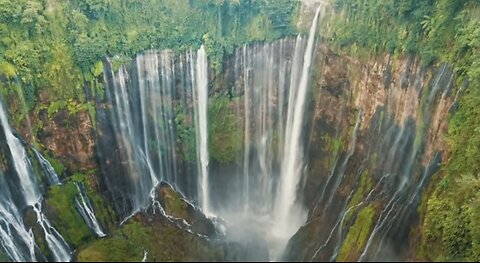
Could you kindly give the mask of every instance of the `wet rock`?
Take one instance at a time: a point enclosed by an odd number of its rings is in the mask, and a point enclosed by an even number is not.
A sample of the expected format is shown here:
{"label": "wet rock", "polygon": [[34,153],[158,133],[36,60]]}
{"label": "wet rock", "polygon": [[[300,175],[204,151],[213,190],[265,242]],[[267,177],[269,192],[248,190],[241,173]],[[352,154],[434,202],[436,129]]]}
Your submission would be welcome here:
{"label": "wet rock", "polygon": [[211,220],[206,217],[199,209],[195,207],[189,202],[179,193],[174,190],[170,185],[166,183],[162,183],[157,191],[159,198],[159,200],[167,215],[171,216],[176,218],[183,219],[190,224],[192,232],[207,236],[212,236],[216,233],[214,225]]}

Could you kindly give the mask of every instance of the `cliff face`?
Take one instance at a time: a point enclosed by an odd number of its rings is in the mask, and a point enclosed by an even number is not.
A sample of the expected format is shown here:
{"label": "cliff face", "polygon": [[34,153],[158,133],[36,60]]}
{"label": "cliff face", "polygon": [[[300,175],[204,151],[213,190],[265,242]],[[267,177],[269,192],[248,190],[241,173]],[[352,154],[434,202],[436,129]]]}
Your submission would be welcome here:
{"label": "cliff face", "polygon": [[423,68],[416,57],[396,58],[387,55],[379,58],[350,56],[333,51],[323,44],[318,50],[316,76],[314,82],[315,98],[311,108],[310,134],[307,140],[309,161],[305,184],[305,202],[310,209],[308,223],[291,239],[285,255],[287,260],[366,260],[385,259],[404,260],[412,257],[419,233],[414,231],[422,219],[418,217],[424,208],[421,202],[431,178],[439,169],[440,163],[449,155],[443,137],[447,129],[447,117],[453,101],[451,94],[455,77],[448,65],[442,65],[438,68]]}

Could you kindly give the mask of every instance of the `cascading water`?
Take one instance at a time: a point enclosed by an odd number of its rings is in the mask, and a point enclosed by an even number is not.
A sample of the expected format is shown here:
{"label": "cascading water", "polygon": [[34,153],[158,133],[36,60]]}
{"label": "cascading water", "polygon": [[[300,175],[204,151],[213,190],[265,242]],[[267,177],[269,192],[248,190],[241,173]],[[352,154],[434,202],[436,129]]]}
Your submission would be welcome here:
{"label": "cascading water", "polygon": [[44,157],[35,149],[33,149],[34,152],[46,176],[49,185],[57,185],[61,184],[60,180],[57,174],[52,166],[48,160]]}
{"label": "cascading water", "polygon": [[23,220],[19,210],[19,205],[26,205],[32,208],[37,217],[37,224],[42,228],[45,240],[56,261],[70,261],[71,257],[71,251],[62,236],[56,231],[42,212],[41,206],[42,196],[36,176],[33,171],[27,152],[19,139],[13,133],[8,121],[7,115],[2,105],[0,105],[0,119],[13,164],[14,172],[18,179],[18,183],[19,191],[14,191],[21,195],[22,203],[13,200],[12,189],[8,189],[9,185],[2,182],[2,191],[0,205],[0,213],[2,214],[1,225],[1,240],[2,246],[10,258],[17,261],[36,261],[38,251],[32,231],[25,228]]}
{"label": "cascading water", "polygon": [[[202,46],[196,53],[190,52],[177,58],[169,51],[149,51],[136,57],[132,68],[121,66],[118,72],[114,72],[109,60],[105,60],[105,80],[107,84],[106,98],[108,103],[113,106],[112,110],[104,115],[106,120],[104,129],[111,129],[111,133],[115,135],[113,142],[120,151],[118,156],[110,151],[111,144],[101,139],[100,153],[105,161],[103,166],[104,174],[110,174],[113,167],[106,162],[118,161],[121,169],[114,172],[123,174],[120,182],[118,176],[106,180],[114,197],[116,207],[122,216],[127,217],[146,207],[155,195],[155,187],[162,181],[166,181],[190,198],[199,200],[200,205],[208,215],[209,208],[208,187],[207,112],[208,86],[208,73],[206,53]],[[184,130],[185,133],[194,131],[194,135],[198,142],[198,176],[193,174],[189,177],[177,177],[180,147],[177,143],[179,115],[190,126]],[[192,182],[193,178],[197,178],[198,182]]]}
{"label": "cascading water", "polygon": [[[217,180],[220,174],[213,172],[210,166],[208,105],[210,98],[213,102],[217,97],[209,98],[208,65],[206,50],[203,46],[196,52],[190,51],[176,57],[169,51],[149,51],[137,56],[131,68],[123,66],[115,73],[109,61],[105,59],[106,103],[113,105],[109,113],[100,107],[98,115],[101,119],[100,130],[112,132],[116,137],[100,139],[100,144],[105,143],[100,148],[107,184],[113,196],[117,210],[126,217],[147,206],[152,196],[152,189],[161,181],[166,181],[186,196],[195,199],[206,215],[217,215],[231,221],[230,226],[239,225],[242,230],[251,222],[255,222],[254,232],[262,233],[267,243],[271,243],[272,257],[279,257],[289,237],[304,223],[306,214],[296,195],[298,190],[303,167],[303,130],[311,69],[313,61],[317,26],[321,11],[318,7],[307,38],[300,35],[296,39],[283,39],[270,44],[256,44],[235,50],[235,72],[230,78],[234,80],[231,95],[236,105],[237,121],[242,121],[244,149],[237,158],[241,164],[238,176],[227,177]],[[196,171],[189,170],[189,161],[180,159],[179,151],[185,153],[188,142],[178,143],[178,138],[186,139],[192,132],[196,141]],[[120,150],[117,154],[111,151],[112,143]],[[121,169],[112,171],[112,163],[117,163]],[[177,176],[180,170],[183,176]],[[115,174],[114,178],[108,175]]]}
{"label": "cascading water", "polygon": [[81,198],[75,198],[75,203],[78,210],[89,227],[97,236],[101,238],[106,236],[103,230],[96,217],[90,200],[86,194],[83,186],[76,182],[76,187],[78,191],[78,196]]}
{"label": "cascading water", "polygon": [[195,120],[197,132],[197,149],[200,162],[199,179],[200,193],[201,206],[204,212],[207,216],[211,214],[209,191],[209,184],[208,167],[209,163],[208,144],[208,120],[207,116],[208,94],[208,67],[207,54],[203,45],[197,52],[196,71],[196,85],[193,92],[194,96],[196,112]]}
{"label": "cascading water", "polygon": [[[304,122],[304,118],[305,104],[307,100],[308,87],[315,43],[315,35],[317,27],[317,23],[321,9],[322,8],[318,8],[310,30],[306,49],[304,54],[303,65],[301,71],[300,80],[296,90],[294,91],[295,86],[291,85],[290,90],[290,98],[288,107],[284,149],[281,171],[277,193],[277,199],[275,205],[275,218],[274,231],[287,239],[293,235],[306,220],[306,211],[297,201],[297,193],[304,164],[303,158],[302,141],[302,133]],[[295,68],[291,69],[295,72]]]}
{"label": "cascading water", "polygon": [[0,174],[0,235],[1,247],[12,261],[37,261],[37,257],[36,253],[38,249],[35,243],[35,239],[32,231],[26,228],[24,224],[23,219],[15,204],[4,174]]}

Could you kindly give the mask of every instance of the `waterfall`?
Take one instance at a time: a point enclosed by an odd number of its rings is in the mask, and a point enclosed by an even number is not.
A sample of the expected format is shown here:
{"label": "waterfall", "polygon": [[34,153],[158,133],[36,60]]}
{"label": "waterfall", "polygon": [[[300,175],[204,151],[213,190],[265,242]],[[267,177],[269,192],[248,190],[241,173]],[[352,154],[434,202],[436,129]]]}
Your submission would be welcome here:
{"label": "waterfall", "polygon": [[92,231],[99,237],[101,238],[106,236],[106,235],[103,231],[96,217],[90,200],[86,194],[83,187],[78,183],[75,183],[76,187],[78,191],[78,196],[81,198],[75,198],[75,203],[77,208],[84,220]]}
{"label": "waterfall", "polygon": [[52,166],[48,160],[43,156],[35,149],[33,149],[34,152],[42,168],[42,170],[45,174],[49,185],[60,185],[61,183],[59,178],[57,174]]}
{"label": "waterfall", "polygon": [[32,230],[29,230],[25,227],[22,216],[15,205],[14,200],[6,182],[4,174],[0,174],[0,242],[1,246],[11,260],[19,262],[22,261],[37,261],[36,252],[38,249],[36,245]]}
{"label": "waterfall", "polygon": [[[33,209],[37,217],[37,223],[42,229],[47,245],[56,261],[70,261],[71,257],[71,251],[62,236],[53,227],[41,210],[42,197],[37,179],[32,167],[26,151],[21,142],[13,133],[8,121],[7,115],[2,105],[0,105],[0,119],[8,147],[9,148],[16,176],[18,176],[19,188],[19,192],[25,204]],[[1,225],[1,239],[2,246],[7,253],[12,259],[22,261],[37,261],[36,252],[37,248],[32,231],[25,228],[22,217],[19,212],[18,203],[12,200],[12,190],[2,183],[2,187],[7,188],[2,190],[0,205],[0,214],[2,214]]]}
{"label": "waterfall", "polygon": [[207,55],[203,45],[197,52],[196,73],[196,85],[194,93],[194,97],[196,109],[196,119],[195,117],[197,133],[197,150],[200,161],[199,182],[200,189],[199,193],[200,193],[199,199],[201,200],[201,207],[206,215],[210,215],[211,211],[210,207],[209,186],[208,167],[209,163],[208,144],[208,118],[207,114],[208,98],[208,66]]}
{"label": "waterfall", "polygon": [[[305,109],[308,102],[309,85],[314,55],[317,26],[321,9],[316,11],[308,37],[300,35],[267,43],[259,43],[237,48],[233,57],[234,70],[226,72],[226,77],[218,77],[229,96],[228,107],[236,116],[236,126],[243,130],[243,151],[238,152],[234,163],[230,164],[235,171],[230,176],[216,170],[222,165],[210,160],[209,145],[209,127],[208,110],[209,102],[214,103],[218,96],[224,96],[225,92],[209,91],[208,61],[205,47],[174,56],[172,51],[148,51],[137,56],[130,66],[124,65],[115,73],[109,60],[105,60],[106,103],[112,107],[97,107],[101,131],[100,147],[102,168],[117,210],[125,219],[149,205],[151,200],[155,198],[155,185],[164,180],[197,204],[207,216],[218,216],[231,221],[230,226],[239,227],[238,233],[251,231],[262,234],[262,238],[269,246],[272,257],[278,257],[287,241],[305,221],[306,212],[297,196],[304,167],[303,154],[303,127],[305,123]],[[190,138],[194,140],[194,159],[187,156]],[[112,152],[112,146],[119,151]]]}
{"label": "waterfall", "polygon": [[[205,48],[201,47],[197,52],[188,52],[177,57],[170,51],[148,51],[136,57],[131,67],[121,66],[116,73],[110,60],[104,60],[106,91],[106,102],[112,105],[112,109],[105,112],[105,120],[103,129],[108,129],[110,125],[113,138],[108,138],[119,151],[118,154],[111,151],[112,143],[106,143],[99,147],[103,162],[102,168],[109,188],[114,196],[115,206],[125,219],[148,206],[155,198],[155,188],[162,181],[166,181],[190,198],[198,200],[205,213],[209,214],[208,175],[208,137],[207,114],[208,86],[208,66]],[[198,170],[198,175],[178,177],[179,162],[185,162],[180,157],[180,151],[185,151],[178,143],[178,126],[180,120],[184,121],[186,131],[195,131]],[[120,168],[116,170],[112,165],[110,161],[115,161]],[[117,174],[110,178],[109,174]],[[103,138],[100,143],[108,140]]]}
{"label": "waterfall", "polygon": [[[291,85],[290,90],[285,137],[285,144],[283,154],[283,158],[277,193],[277,199],[275,205],[275,232],[279,235],[287,237],[292,236],[295,232],[306,220],[306,212],[297,201],[297,193],[304,163],[303,158],[302,135],[304,119],[305,104],[307,100],[308,86],[309,81],[315,43],[315,34],[320,11],[320,7],[316,10],[316,14],[310,29],[307,46],[305,50],[302,69],[291,68],[293,72],[301,72],[300,79],[298,86]],[[291,81],[295,81],[294,77]]]}

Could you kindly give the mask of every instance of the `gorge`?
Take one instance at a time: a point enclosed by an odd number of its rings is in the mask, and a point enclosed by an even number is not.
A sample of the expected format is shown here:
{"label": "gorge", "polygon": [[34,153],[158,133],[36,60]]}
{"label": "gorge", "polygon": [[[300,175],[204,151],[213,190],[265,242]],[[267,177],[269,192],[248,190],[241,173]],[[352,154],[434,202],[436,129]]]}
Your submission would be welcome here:
{"label": "gorge", "polygon": [[[164,3],[128,1],[38,0],[17,5],[22,14],[15,16],[15,7],[0,0],[0,29],[8,25],[1,48],[0,77],[2,95],[0,143],[0,260],[13,261],[434,261],[480,260],[480,233],[477,226],[480,183],[476,155],[479,144],[477,106],[479,77],[480,8],[475,0],[459,3],[362,0],[312,1],[168,1]],[[27,37],[53,46],[46,57],[35,47],[41,67],[23,56],[36,57],[22,52],[18,34],[28,26]],[[438,46],[439,30],[451,36],[443,48]],[[395,10],[394,22],[387,22],[383,14]],[[36,15],[32,23],[25,22],[32,9]],[[449,21],[457,21],[460,30],[454,32]],[[52,33],[52,43],[42,37]]]}

